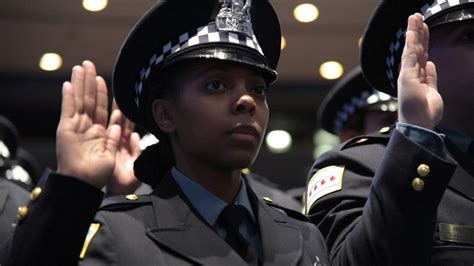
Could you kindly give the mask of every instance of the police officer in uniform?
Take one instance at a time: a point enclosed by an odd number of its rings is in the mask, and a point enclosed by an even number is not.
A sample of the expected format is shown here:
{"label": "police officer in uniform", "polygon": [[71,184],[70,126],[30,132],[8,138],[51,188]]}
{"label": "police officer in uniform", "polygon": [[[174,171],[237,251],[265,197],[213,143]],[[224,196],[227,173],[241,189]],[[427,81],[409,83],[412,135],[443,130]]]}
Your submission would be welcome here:
{"label": "police officer in uniform", "polygon": [[318,119],[320,127],[331,133],[337,135],[342,143],[354,137],[371,133],[387,126],[391,126],[396,122],[397,116],[397,102],[395,98],[385,93],[373,89],[364,78],[360,67],[357,67],[352,70],[343,78],[334,85],[322,101],[318,111]]}
{"label": "police officer in uniform", "polygon": [[11,180],[7,179],[7,172],[11,170],[13,159],[16,157],[18,148],[18,141],[19,139],[17,129],[9,120],[2,116],[0,116],[0,245],[13,232],[18,208],[28,202],[29,194],[25,189]]}
{"label": "police officer in uniform", "polygon": [[[373,256],[373,264],[383,258],[389,258],[393,265],[472,265],[474,261],[474,171],[473,146],[474,128],[472,106],[474,102],[472,91],[474,83],[474,55],[473,51],[474,4],[468,1],[420,0],[411,1],[385,0],[380,3],[371,19],[365,34],[361,56],[362,68],[367,79],[374,87],[395,96],[398,89],[399,119],[408,115],[420,116],[415,125],[408,125],[401,119],[395,129],[385,129],[376,134],[352,139],[325,155],[316,162],[310,174],[309,187],[326,173],[339,169],[336,176],[340,186],[333,190],[318,190],[310,196],[311,200],[307,210],[313,222],[318,225],[326,239],[332,261],[361,260],[366,256]],[[405,88],[418,80],[423,84],[407,94]],[[439,116],[436,110],[443,106],[444,101],[444,115],[439,121],[428,118]],[[383,247],[384,252],[375,254],[369,249],[375,245]],[[355,253],[356,247],[362,242],[367,245],[363,252]],[[420,107],[429,102],[436,103],[424,113]],[[422,259],[413,259],[420,254],[424,254]],[[416,101],[421,94],[423,101]],[[445,166],[451,161],[454,166]],[[421,14],[409,16],[417,11]]]}
{"label": "police officer in uniform", "polygon": [[58,127],[58,170],[41,181],[43,193],[32,202],[21,218],[9,247],[8,265],[77,265],[124,265],[328,265],[325,244],[317,228],[301,214],[269,205],[257,197],[241,176],[241,170],[253,162],[260,146],[268,118],[268,109],[265,96],[268,84],[275,80],[281,40],[278,18],[267,0],[203,0],[199,1],[177,0],[163,0],[154,5],[138,23],[127,38],[118,56],[113,75],[113,87],[118,106],[132,122],[144,126],[161,140],[158,144],[147,148],[134,163],[137,178],[157,189],[147,196],[131,195],[106,199],[99,209],[103,194],[100,189],[112,174],[117,146],[120,139],[120,126],[112,125],[106,129],[107,107],[105,81],[96,75],[94,65],[88,61],[74,68],[71,81],[64,84],[61,120]]}

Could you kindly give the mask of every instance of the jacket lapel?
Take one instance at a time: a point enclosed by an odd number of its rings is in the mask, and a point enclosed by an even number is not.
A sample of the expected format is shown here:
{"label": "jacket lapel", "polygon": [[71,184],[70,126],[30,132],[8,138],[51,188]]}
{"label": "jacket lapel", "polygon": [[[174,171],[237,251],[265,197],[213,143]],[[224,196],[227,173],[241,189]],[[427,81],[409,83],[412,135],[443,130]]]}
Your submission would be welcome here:
{"label": "jacket lapel", "polygon": [[303,239],[299,228],[292,226],[288,221],[290,218],[284,214],[266,205],[263,201],[258,199],[252,190],[248,188],[250,200],[258,218],[263,254],[264,265],[297,265],[302,255],[303,246],[302,239]]}
{"label": "jacket lapel", "polygon": [[[464,169],[458,164],[455,171],[453,176],[449,184],[449,187],[466,197],[472,201],[474,201],[474,177],[472,176]],[[447,155],[448,158],[453,161],[457,161],[456,160],[451,153],[452,152],[448,152]]]}
{"label": "jacket lapel", "polygon": [[[9,192],[9,191],[8,187],[3,184],[3,180],[0,184],[0,213],[3,212]],[[4,182],[8,182],[10,181],[6,181]]]}
{"label": "jacket lapel", "polygon": [[154,213],[155,222],[150,225],[147,231],[147,236],[159,244],[167,247],[194,263],[204,265],[247,265],[236,252],[196,214],[189,204],[170,174],[163,179],[163,180],[151,196]]}

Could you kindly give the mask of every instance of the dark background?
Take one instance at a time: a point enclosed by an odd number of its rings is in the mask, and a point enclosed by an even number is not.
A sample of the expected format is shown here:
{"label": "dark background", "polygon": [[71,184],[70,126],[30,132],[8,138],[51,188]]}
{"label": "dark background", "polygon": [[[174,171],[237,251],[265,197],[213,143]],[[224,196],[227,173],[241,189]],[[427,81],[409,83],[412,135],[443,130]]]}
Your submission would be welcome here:
{"label": "dark background", "polygon": [[[22,147],[33,153],[43,167],[55,168],[55,132],[59,117],[61,98],[61,88],[63,81],[68,80],[72,66],[88,58],[97,64],[99,73],[109,81],[114,60],[121,43],[128,32],[143,12],[156,1],[150,0],[112,0],[104,11],[95,13],[84,10],[80,0],[58,0],[28,1],[3,0],[0,10],[0,114],[11,120],[20,131]],[[337,81],[328,81],[321,78],[318,71],[320,64],[331,59],[342,63],[346,73],[357,65],[359,53],[358,41],[377,0],[362,0],[358,1],[344,0],[305,1],[319,6],[320,16],[316,21],[306,24],[297,22],[292,15],[293,8],[304,1],[295,0],[274,0],[273,3],[280,17],[283,34],[288,42],[282,53],[279,69],[280,78],[269,93],[270,119],[268,131],[278,129],[287,130],[293,136],[293,146],[289,152],[282,154],[271,153],[264,145],[252,170],[271,179],[286,188],[304,185],[306,175],[313,161],[313,136],[317,128],[316,111],[326,92]],[[63,57],[63,65],[59,70],[49,73],[38,68],[40,56],[47,52],[57,52]]]}

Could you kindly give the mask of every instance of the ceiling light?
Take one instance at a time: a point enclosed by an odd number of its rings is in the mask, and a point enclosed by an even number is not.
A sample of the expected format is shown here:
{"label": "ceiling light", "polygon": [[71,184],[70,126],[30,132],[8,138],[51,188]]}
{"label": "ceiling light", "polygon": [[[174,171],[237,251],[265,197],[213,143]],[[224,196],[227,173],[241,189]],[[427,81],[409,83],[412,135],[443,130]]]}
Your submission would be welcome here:
{"label": "ceiling light", "polygon": [[319,11],[317,7],[315,5],[307,3],[306,3],[298,5],[295,9],[294,8],[293,14],[296,19],[300,22],[304,23],[308,23],[313,21],[317,19],[319,15]]}
{"label": "ceiling light", "polygon": [[39,65],[42,70],[49,71],[54,71],[58,69],[62,66],[62,59],[60,55],[55,53],[47,53],[43,54],[40,60]]}
{"label": "ceiling light", "polygon": [[286,39],[283,35],[281,38],[281,50],[285,49],[286,45]]}
{"label": "ceiling light", "polygon": [[89,11],[94,12],[100,11],[107,7],[108,1],[109,0],[83,0],[82,2],[83,8]]}
{"label": "ceiling light", "polygon": [[284,153],[290,150],[292,143],[292,139],[291,135],[287,132],[283,130],[276,130],[269,132],[266,137],[266,141],[267,147],[271,152],[278,153]]}
{"label": "ceiling light", "polygon": [[327,61],[321,65],[319,71],[321,76],[325,79],[331,80],[340,78],[343,74],[344,70],[342,64],[336,61]]}

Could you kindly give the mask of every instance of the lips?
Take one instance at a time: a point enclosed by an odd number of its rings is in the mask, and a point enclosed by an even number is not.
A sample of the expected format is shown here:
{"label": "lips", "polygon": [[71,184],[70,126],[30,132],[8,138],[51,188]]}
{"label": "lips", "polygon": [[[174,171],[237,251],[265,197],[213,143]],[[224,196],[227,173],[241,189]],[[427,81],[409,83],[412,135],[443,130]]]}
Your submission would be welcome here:
{"label": "lips", "polygon": [[256,128],[252,126],[248,125],[241,125],[234,128],[227,133],[230,135],[234,134],[249,135],[259,139],[260,135],[260,134]]}

